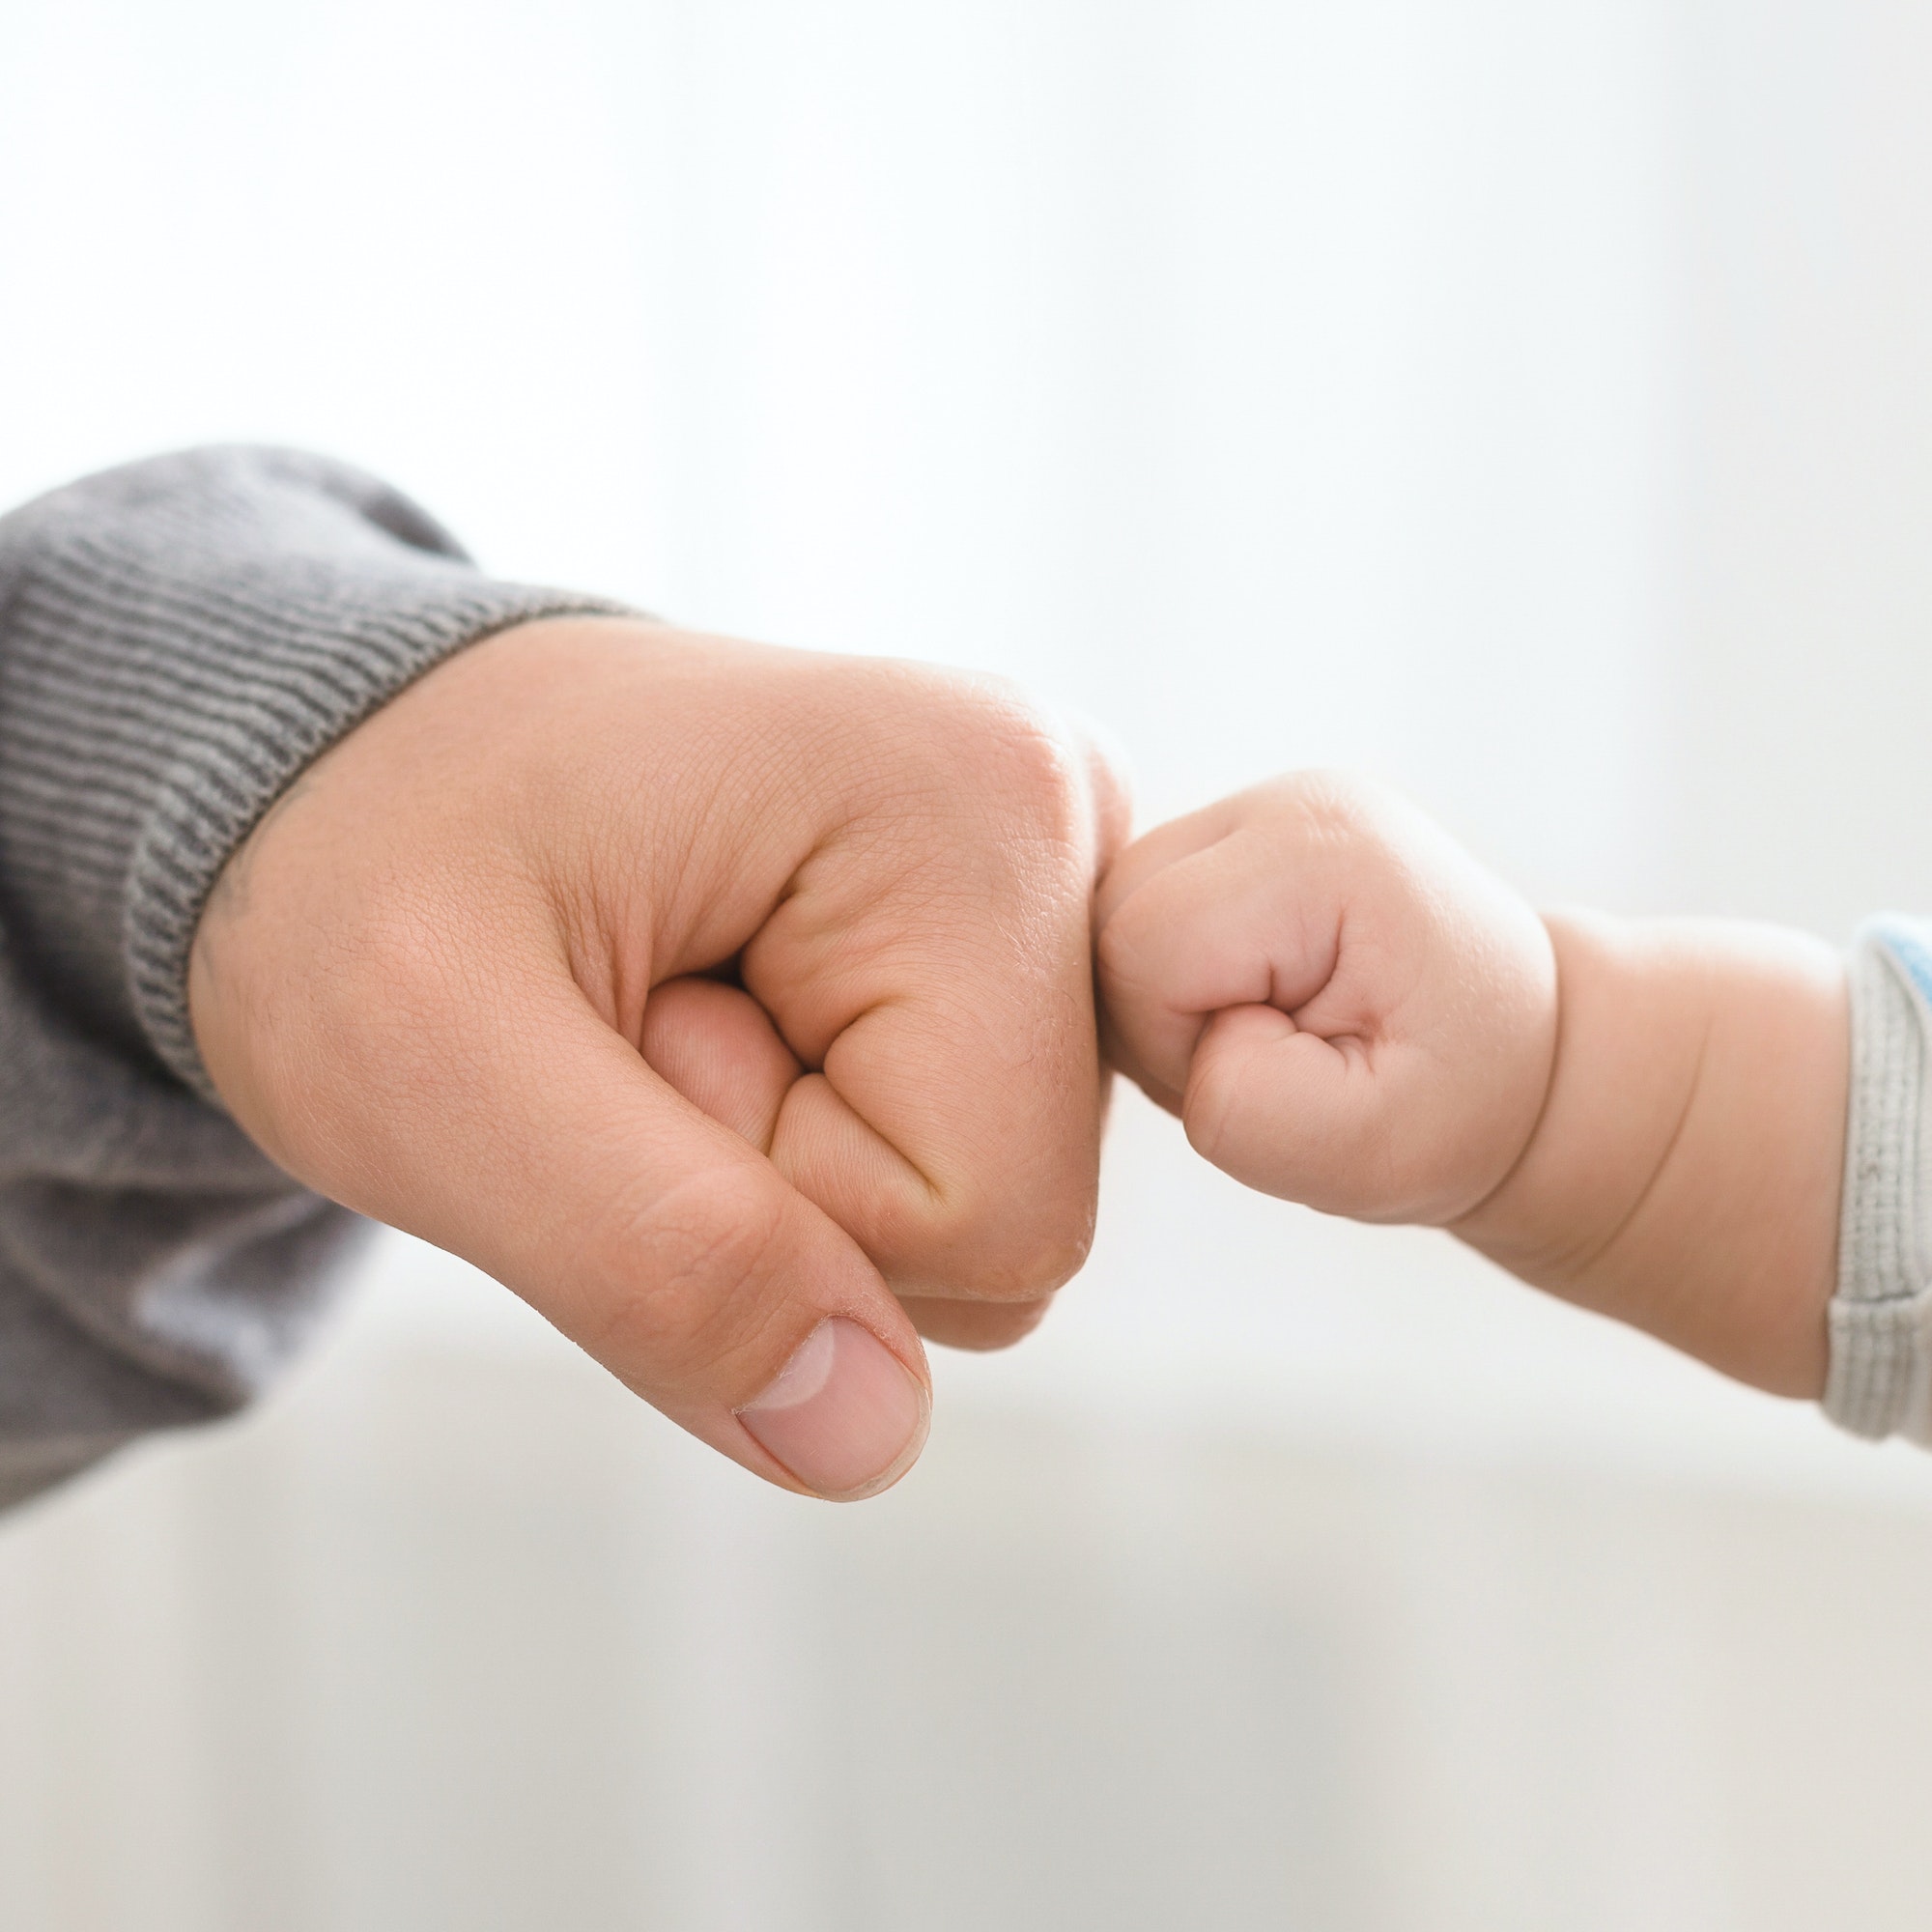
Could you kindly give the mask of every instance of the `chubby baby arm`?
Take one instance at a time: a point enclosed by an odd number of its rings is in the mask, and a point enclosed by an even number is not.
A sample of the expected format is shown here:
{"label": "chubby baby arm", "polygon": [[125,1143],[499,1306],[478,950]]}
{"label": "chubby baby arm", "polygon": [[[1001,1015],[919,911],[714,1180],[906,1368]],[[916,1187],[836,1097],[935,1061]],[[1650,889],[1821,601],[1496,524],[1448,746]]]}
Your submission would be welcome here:
{"label": "chubby baby arm", "polygon": [[1156,1100],[1180,1115],[1199,1151],[1246,1184],[1352,1218],[1442,1225],[1536,1285],[1649,1330],[1733,1375],[1784,1394],[1816,1395],[1824,1382],[1826,1305],[1833,1288],[1847,1078],[1847,1029],[1842,966],[1830,949],[1795,934],[1729,923],[1627,922],[1569,913],[1543,919],[1404,800],[1361,781],[1319,774],[1284,778],[1155,830],[1122,854],[1104,881],[1097,909],[1098,968],[1109,1053]]}
{"label": "chubby baby arm", "polygon": [[1815,1398],[1823,1391],[1827,1363],[1827,1309],[1834,1287],[1849,1072],[1849,1019],[1843,961],[1823,942],[1790,930],[1739,921],[1630,921],[1570,911],[1546,917],[1557,953],[1561,992],[1558,1052],[1541,1123],[1506,1183],[1454,1231],[1526,1280],[1645,1329],[1736,1378],[1782,1395]]}

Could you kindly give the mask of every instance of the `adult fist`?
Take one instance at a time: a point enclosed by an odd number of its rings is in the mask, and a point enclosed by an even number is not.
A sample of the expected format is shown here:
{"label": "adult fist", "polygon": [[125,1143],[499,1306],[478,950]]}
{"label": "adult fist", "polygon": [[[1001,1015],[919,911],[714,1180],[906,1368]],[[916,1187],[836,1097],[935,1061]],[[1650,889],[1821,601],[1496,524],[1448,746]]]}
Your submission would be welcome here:
{"label": "adult fist", "polygon": [[1102,1096],[1091,996],[1088,902],[1124,811],[1103,770],[1004,687],[899,664],[787,652],[609,618],[526,623],[470,647],[406,690],[308,769],[233,859],[199,926],[189,977],[193,1025],[210,1076],[238,1120],[289,1172],[331,1198],[463,1255],[514,1289],[634,1389],[695,1434],[774,1482],[826,1496],[869,1495],[903,1473],[923,1443],[930,1384],[915,1329],[982,1347],[1014,1339],[1084,1260],[1092,1230]]}

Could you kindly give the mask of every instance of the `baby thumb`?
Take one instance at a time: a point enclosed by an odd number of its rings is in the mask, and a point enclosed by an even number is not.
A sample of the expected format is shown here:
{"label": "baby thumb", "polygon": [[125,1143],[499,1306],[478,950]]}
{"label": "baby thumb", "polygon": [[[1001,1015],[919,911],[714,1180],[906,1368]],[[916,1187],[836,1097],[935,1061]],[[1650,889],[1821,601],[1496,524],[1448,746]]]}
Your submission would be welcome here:
{"label": "baby thumb", "polygon": [[1403,1219],[1405,1205],[1390,1200],[1391,1136],[1386,1087],[1358,1039],[1324,1038],[1272,1007],[1255,1004],[1229,1008],[1211,1016],[1193,1050],[1180,1112],[1190,1143],[1204,1157],[1248,1186],[1328,1212],[1367,1219]]}

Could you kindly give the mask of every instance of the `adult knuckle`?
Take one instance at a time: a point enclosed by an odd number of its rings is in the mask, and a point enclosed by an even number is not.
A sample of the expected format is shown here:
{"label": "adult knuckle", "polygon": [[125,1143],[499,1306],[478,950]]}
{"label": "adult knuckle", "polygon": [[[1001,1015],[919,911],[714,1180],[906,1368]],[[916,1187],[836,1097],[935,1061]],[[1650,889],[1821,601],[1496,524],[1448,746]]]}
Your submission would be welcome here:
{"label": "adult knuckle", "polygon": [[1075,752],[1055,722],[1018,693],[1001,694],[985,722],[986,739],[993,763],[1018,805],[1060,825],[1070,824],[1077,813],[1084,783]]}
{"label": "adult knuckle", "polygon": [[[944,1274],[949,1289],[982,1301],[1004,1303],[1028,1302],[1058,1289],[1079,1271],[1091,1250],[1094,1222],[1094,1203],[1088,1189],[1059,1189],[1044,1198],[1022,1185],[1018,1189],[954,1199],[935,1229],[934,1250],[944,1259]],[[1014,1195],[1032,1199],[1026,1210],[1014,1212]]]}
{"label": "adult knuckle", "polygon": [[905,734],[903,748],[918,768],[947,787],[997,802],[1004,810],[1057,814],[1069,812],[1082,794],[1083,775],[1075,749],[1057,721],[1020,686],[1001,678],[951,672],[926,672],[914,694],[919,727]]}

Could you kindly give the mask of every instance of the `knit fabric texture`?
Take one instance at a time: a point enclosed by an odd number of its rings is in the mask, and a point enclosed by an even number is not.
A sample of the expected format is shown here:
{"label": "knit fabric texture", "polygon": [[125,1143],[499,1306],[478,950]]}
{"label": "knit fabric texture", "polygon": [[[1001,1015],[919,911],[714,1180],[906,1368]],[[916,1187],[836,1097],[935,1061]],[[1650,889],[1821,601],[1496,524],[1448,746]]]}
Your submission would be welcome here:
{"label": "knit fabric texture", "polygon": [[1925,1096],[1932,1037],[1932,923],[1889,914],[1861,927],[1851,956],[1852,1064],[1836,1292],[1829,1309],[1830,1361],[1824,1406],[1834,1422],[1870,1438],[1897,1434],[1932,1446],[1932,1245],[1928,1245]]}
{"label": "knit fabric texture", "polygon": [[240,1405],[287,1360],[315,1321],[358,1224],[300,1187],[257,1150],[219,1107],[195,1048],[186,1005],[186,964],[198,918],[222,866],[302,767],[423,671],[481,637],[537,616],[616,611],[608,602],[488,580],[426,513],[374,478],[322,458],[282,450],[221,447],[145,461],[71,485],[0,519],[0,1505],[34,1492],[141,1432],[205,1419]]}

